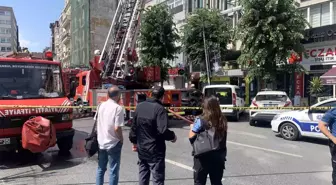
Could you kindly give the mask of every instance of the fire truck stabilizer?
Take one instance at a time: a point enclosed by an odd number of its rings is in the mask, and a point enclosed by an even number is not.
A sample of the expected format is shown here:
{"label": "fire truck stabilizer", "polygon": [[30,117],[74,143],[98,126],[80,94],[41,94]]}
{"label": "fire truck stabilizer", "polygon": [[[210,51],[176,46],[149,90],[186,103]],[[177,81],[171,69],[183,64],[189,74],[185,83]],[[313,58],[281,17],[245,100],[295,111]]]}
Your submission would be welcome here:
{"label": "fire truck stabilizer", "polygon": [[[0,108],[0,151],[9,151],[22,149],[21,140],[22,133],[21,132],[23,124],[29,119],[38,116],[42,116],[50,120],[53,124],[57,133],[57,144],[61,152],[67,152],[72,148],[74,133],[72,118],[72,109],[65,107],[72,105],[64,91],[61,66],[60,62],[52,61],[52,53],[48,51],[45,53],[47,60],[33,59],[30,56],[26,57],[15,57],[15,54],[9,58],[0,58],[0,105],[8,105]],[[62,108],[45,108],[48,106],[65,106]],[[39,108],[30,108],[28,106],[42,106]],[[17,108],[16,106],[27,106],[28,108]],[[7,107],[9,105],[13,106],[13,108]]]}

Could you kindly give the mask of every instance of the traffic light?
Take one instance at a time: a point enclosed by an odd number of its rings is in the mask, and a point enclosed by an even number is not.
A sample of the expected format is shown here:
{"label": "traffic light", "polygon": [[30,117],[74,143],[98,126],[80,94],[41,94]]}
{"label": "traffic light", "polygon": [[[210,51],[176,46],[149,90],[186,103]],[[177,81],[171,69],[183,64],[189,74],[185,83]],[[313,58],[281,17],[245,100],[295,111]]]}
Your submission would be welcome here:
{"label": "traffic light", "polygon": [[185,74],[185,70],[183,69],[179,69],[178,71],[178,75],[184,75]]}

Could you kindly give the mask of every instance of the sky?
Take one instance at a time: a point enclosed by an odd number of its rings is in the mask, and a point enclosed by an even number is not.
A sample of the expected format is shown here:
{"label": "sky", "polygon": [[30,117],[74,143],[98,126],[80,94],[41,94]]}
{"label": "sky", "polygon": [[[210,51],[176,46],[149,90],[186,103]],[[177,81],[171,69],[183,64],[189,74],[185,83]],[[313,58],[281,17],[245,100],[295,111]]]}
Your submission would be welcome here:
{"label": "sky", "polygon": [[50,23],[52,23],[58,20],[64,7],[64,0],[0,0],[0,6],[8,6],[13,8],[19,29],[19,36],[20,46],[27,47],[30,52],[42,52],[44,48],[51,45],[51,31],[49,27]]}

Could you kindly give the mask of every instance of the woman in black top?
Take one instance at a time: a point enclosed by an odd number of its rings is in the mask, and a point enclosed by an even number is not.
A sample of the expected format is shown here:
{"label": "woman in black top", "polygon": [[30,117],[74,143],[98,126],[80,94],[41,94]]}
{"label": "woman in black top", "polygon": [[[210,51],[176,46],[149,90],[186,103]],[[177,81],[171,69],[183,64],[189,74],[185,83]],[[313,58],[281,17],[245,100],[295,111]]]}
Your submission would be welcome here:
{"label": "woman in black top", "polygon": [[194,123],[190,127],[189,138],[192,145],[196,138],[198,133],[205,131],[205,128],[215,130],[215,138],[220,142],[220,146],[218,150],[211,151],[201,156],[197,157],[194,156],[194,185],[206,185],[207,176],[209,173],[211,184],[214,185],[222,185],[222,181],[223,173],[225,168],[225,164],[227,151],[226,147],[227,129],[227,120],[223,114],[222,114],[218,100],[215,96],[204,99],[203,108],[203,112],[201,116],[196,119]]}

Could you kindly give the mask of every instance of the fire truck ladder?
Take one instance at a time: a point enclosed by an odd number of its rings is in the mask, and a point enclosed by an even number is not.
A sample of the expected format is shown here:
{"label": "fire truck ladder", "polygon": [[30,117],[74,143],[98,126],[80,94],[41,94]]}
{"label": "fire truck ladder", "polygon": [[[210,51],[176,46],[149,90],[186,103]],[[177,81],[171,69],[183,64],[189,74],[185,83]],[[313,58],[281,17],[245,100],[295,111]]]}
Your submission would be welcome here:
{"label": "fire truck ladder", "polygon": [[114,17],[111,25],[109,33],[105,42],[100,61],[101,61],[104,52],[111,33],[113,31],[113,39],[105,60],[104,70],[102,73],[102,77],[105,78],[109,77],[116,78],[123,78],[128,74],[128,67],[126,59],[127,53],[127,49],[131,47],[133,48],[135,44],[134,40],[137,33],[139,29],[138,19],[141,13],[141,9],[144,5],[144,0],[120,0]]}

